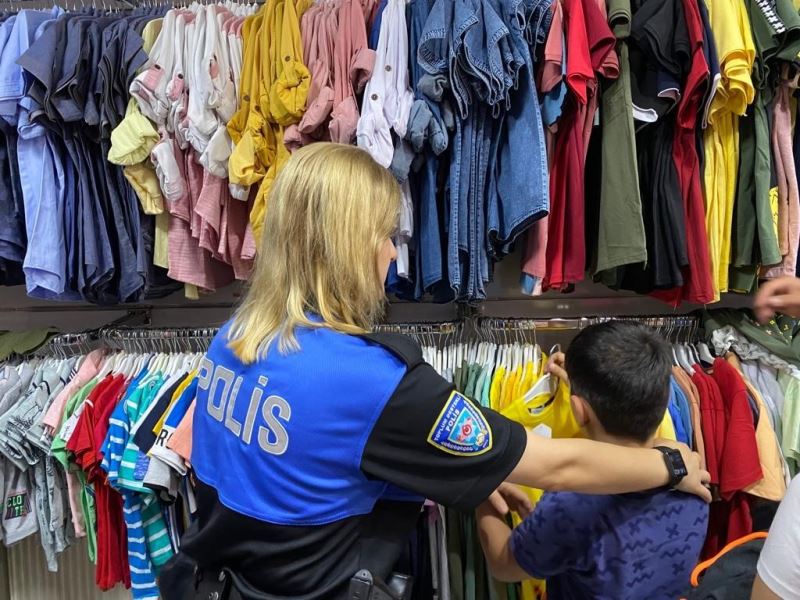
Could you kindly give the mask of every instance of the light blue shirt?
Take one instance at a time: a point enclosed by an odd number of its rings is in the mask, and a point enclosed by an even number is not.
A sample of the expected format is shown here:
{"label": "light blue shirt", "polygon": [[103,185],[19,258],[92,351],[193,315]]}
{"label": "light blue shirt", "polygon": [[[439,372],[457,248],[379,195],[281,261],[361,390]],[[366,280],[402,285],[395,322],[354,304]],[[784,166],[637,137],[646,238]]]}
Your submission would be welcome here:
{"label": "light blue shirt", "polygon": [[[23,265],[28,296],[45,299],[79,299],[64,295],[66,280],[66,251],[64,225],[65,183],[63,162],[53,141],[40,124],[29,122],[29,111],[39,107],[30,97],[21,96],[18,101],[17,118],[16,122],[19,135],[17,146],[21,184],[25,209],[28,245]],[[18,34],[9,38],[9,44],[14,43],[20,57],[45,33],[48,27],[63,11],[55,9],[51,11],[23,11],[25,18],[18,17]],[[32,75],[12,70],[0,71],[0,85],[5,82],[8,90],[22,81],[22,90],[18,87],[14,88],[24,94],[28,89],[24,78]]]}

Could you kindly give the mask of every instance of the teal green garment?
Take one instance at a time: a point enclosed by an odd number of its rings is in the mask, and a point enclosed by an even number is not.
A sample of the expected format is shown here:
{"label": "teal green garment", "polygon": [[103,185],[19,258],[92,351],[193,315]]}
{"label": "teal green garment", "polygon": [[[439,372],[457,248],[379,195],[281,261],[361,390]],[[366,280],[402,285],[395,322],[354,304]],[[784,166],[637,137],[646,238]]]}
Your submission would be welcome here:
{"label": "teal green garment", "polygon": [[459,371],[459,375],[458,390],[463,393],[465,389],[467,382],[467,374],[468,366],[465,360],[462,359],[461,366]]}
{"label": "teal green garment", "polygon": [[472,394],[471,389],[474,389],[474,380],[473,376],[474,366],[472,363],[467,365],[466,373],[464,379],[465,382],[463,394],[469,398],[472,398]]}
{"label": "teal green garment", "polygon": [[512,584],[507,584],[507,588],[508,600],[518,600],[520,595],[519,585],[515,583],[510,583]]}
{"label": "teal green garment", "polygon": [[[158,394],[166,378],[158,371],[151,376],[147,376],[134,392],[128,396],[126,403],[127,413],[132,427],[136,424]],[[122,460],[119,471],[118,485],[123,488],[146,495],[154,494],[152,490],[144,486],[142,480],[136,478],[134,474],[139,456],[139,450],[131,436],[123,452]]]}
{"label": "teal green garment", "polygon": [[481,404],[486,407],[490,407],[491,405],[490,394],[491,384],[493,376],[493,371],[490,367],[487,371],[486,376],[484,380],[483,390],[481,396]]}
{"label": "teal green garment", "polygon": [[476,385],[479,374],[480,369],[480,365],[476,364],[472,364],[469,366],[468,373],[466,391],[465,393],[468,398],[473,399],[475,398]]}
{"label": "teal green garment", "polygon": [[479,403],[483,406],[487,406],[484,402],[483,393],[484,387],[484,383],[487,377],[488,369],[482,365],[479,369],[479,374],[476,383],[474,393],[474,400]]}

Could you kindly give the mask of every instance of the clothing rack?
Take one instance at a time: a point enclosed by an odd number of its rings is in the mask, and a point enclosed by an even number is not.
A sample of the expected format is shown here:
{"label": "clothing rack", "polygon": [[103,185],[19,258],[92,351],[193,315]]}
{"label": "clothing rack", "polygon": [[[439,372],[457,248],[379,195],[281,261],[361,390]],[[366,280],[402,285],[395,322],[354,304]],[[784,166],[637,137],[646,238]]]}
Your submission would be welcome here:
{"label": "clothing rack", "polygon": [[[559,318],[543,319],[495,318],[491,317],[469,318],[454,321],[387,323],[378,325],[374,331],[378,333],[397,333],[409,336],[422,345],[442,347],[454,343],[465,343],[469,341],[489,341],[497,343],[537,342],[537,334],[575,333],[594,323],[605,322],[613,319],[641,322],[656,329],[670,340],[688,342],[696,339],[700,329],[700,317],[692,315],[644,317],[585,317],[570,319]],[[217,327],[183,328],[175,327],[151,328],[148,310],[132,309],[126,315],[98,329],[81,332],[56,334],[34,352],[34,356],[51,356],[63,358],[87,353],[98,348],[129,352],[204,352],[218,331]]]}
{"label": "clothing rack", "polygon": [[536,333],[576,333],[590,325],[615,320],[640,322],[653,328],[670,340],[688,342],[696,339],[700,331],[700,317],[696,315],[674,315],[670,316],[634,316],[531,319],[482,317],[468,317],[456,321],[385,324],[377,325],[375,332],[400,333],[410,336],[421,343],[431,345],[445,345],[451,342],[462,342],[475,339],[482,341],[491,341],[503,343],[518,341],[536,341]]}
{"label": "clothing rack", "polygon": [[117,329],[111,328],[103,331],[101,338],[102,345],[116,350],[145,353],[154,351],[163,352],[205,352],[218,330],[214,328],[201,328],[197,329],[185,328],[150,329]]}

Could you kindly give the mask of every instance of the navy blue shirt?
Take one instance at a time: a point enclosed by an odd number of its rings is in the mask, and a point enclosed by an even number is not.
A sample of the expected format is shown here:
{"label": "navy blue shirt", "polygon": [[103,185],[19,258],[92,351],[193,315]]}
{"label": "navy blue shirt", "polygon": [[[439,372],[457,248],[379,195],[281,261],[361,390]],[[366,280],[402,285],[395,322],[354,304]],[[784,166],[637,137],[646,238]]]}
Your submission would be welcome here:
{"label": "navy blue shirt", "polygon": [[680,597],[688,588],[691,571],[695,567],[705,539],[708,522],[708,507],[701,499],[678,492],[661,491],[652,493],[596,496],[573,493],[545,493],[533,512],[514,531],[510,542],[513,553],[520,566],[533,577],[547,580],[547,592],[549,600],[564,600],[589,598],[615,600],[673,600]]}

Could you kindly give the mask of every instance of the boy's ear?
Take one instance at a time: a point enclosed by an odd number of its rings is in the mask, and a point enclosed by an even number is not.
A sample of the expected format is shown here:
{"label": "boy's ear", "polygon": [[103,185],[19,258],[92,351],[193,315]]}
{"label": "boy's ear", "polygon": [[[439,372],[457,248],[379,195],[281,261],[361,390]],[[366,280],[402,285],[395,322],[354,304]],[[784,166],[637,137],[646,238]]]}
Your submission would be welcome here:
{"label": "boy's ear", "polygon": [[573,414],[577,422],[580,427],[585,427],[589,424],[590,420],[591,409],[586,400],[579,396],[571,394],[570,401]]}

